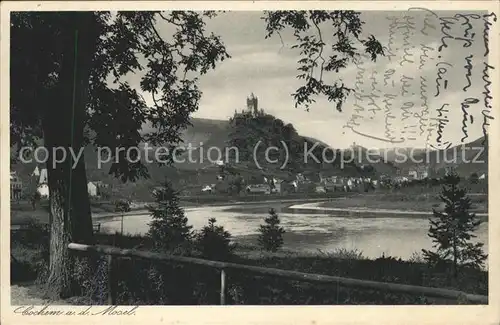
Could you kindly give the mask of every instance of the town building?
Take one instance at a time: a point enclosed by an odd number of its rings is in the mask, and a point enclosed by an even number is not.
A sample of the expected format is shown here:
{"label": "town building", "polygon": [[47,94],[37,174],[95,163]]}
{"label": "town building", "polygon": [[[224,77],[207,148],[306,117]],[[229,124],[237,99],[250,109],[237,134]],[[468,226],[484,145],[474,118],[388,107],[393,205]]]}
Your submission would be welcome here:
{"label": "town building", "polygon": [[49,189],[48,184],[44,183],[46,184],[39,184],[38,188],[37,186],[37,191],[40,195],[40,197],[44,198],[48,198],[50,193],[49,194]]}
{"label": "town building", "polygon": [[89,197],[90,196],[97,196],[98,192],[97,187],[93,182],[88,182],[87,187]]}
{"label": "town building", "polygon": [[38,167],[37,165],[31,175],[32,176],[40,177],[38,176],[40,176],[40,172]]}
{"label": "town building", "polygon": [[277,179],[273,179],[273,186],[277,194],[278,193],[282,193],[283,189],[284,189],[282,185],[283,181],[284,180]]}
{"label": "town building", "polygon": [[47,170],[48,169],[44,168],[40,171],[39,178],[39,184],[47,184],[48,182],[48,175]]}
{"label": "town building", "polygon": [[48,180],[48,176],[47,169],[45,168],[41,169],[39,172],[37,168],[34,169],[33,175],[39,174],[39,179],[38,184],[37,191],[40,195],[40,197],[44,198],[48,198],[50,193],[49,194]]}
{"label": "town building", "polygon": [[102,181],[96,181],[92,182],[97,186],[98,189],[107,188],[109,188],[109,184],[105,183]]}
{"label": "town building", "polygon": [[10,173],[10,194],[11,200],[17,200],[21,199],[23,184],[20,178],[15,171]]}
{"label": "town building", "polygon": [[426,178],[429,177],[429,170],[427,166],[417,166],[419,167],[411,168],[409,169],[408,176],[409,178],[415,180],[421,180]]}

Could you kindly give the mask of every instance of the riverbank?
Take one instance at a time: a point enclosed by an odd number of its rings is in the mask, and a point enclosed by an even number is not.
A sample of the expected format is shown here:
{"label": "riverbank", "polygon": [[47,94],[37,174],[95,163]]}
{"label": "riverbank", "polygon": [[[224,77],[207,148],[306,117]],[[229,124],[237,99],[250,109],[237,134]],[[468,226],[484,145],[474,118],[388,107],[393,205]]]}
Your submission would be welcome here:
{"label": "riverbank", "polygon": [[[404,194],[392,193],[386,194],[371,194],[367,195],[350,197],[349,200],[335,199],[319,204],[318,207],[325,208],[341,208],[350,209],[354,208],[373,209],[401,210],[402,211],[406,210],[422,212],[432,212],[432,209],[440,209],[444,208],[444,204],[440,199],[438,195],[421,194],[410,197]],[[472,205],[471,212],[482,213],[487,213],[488,209],[488,195],[474,195],[470,197]]]}
{"label": "riverbank", "polygon": [[[181,197],[181,206],[186,209],[206,207],[229,207],[223,211],[229,212],[257,214],[268,213],[270,207],[282,213],[292,213],[327,215],[333,214],[339,217],[356,217],[375,218],[379,217],[418,218],[428,218],[431,214],[433,209],[443,209],[442,203],[436,195],[424,194],[410,196],[398,193],[330,193],[330,196],[321,195],[317,197],[297,198],[264,195],[240,197],[236,198],[226,197],[224,202],[218,195],[214,201],[209,201],[210,195],[203,196],[203,201],[198,197]],[[92,217],[95,222],[105,222],[121,216],[149,215],[147,207],[151,202],[135,202],[131,207],[131,211],[126,213],[114,212],[114,205],[109,202],[91,202]],[[34,221],[42,223],[48,223],[48,206],[45,202],[33,210],[30,204],[12,204],[11,209],[11,226],[19,226]],[[473,206],[471,211],[476,213],[483,221],[487,220],[488,198],[485,194],[470,195]]]}
{"label": "riverbank", "polygon": [[[228,209],[224,209],[224,211],[231,211],[234,209],[239,211],[251,209],[253,211],[260,211],[262,208],[267,214],[270,208],[274,208],[281,207],[285,208],[290,206],[315,202],[326,202],[332,198],[327,199],[323,198],[311,198],[307,199],[272,199],[257,201],[252,201],[248,202],[244,201],[238,201],[222,203],[198,204],[191,202],[180,202],[181,206],[186,210],[207,207],[229,207]],[[141,214],[149,215],[150,213],[148,209],[143,208],[141,209],[137,209],[129,212],[123,213],[111,212],[113,213],[101,212],[92,214],[93,219],[97,221],[102,221],[112,219],[116,217],[126,216],[143,215]],[[153,203],[148,203],[145,205],[151,204],[155,204]]]}
{"label": "riverbank", "polygon": [[[337,207],[330,207],[329,204],[334,205],[336,202],[328,202],[326,203],[312,204],[292,205],[283,211],[291,213],[295,212],[317,214],[329,215],[334,214],[338,217],[372,218],[380,218],[378,217],[387,218],[387,217],[394,218],[422,218],[427,219],[433,215],[432,208],[426,211],[417,211],[396,209],[376,208],[352,207],[339,208]],[[483,212],[477,212],[472,210],[481,221],[488,221],[488,214]],[[437,207],[436,210],[441,209]]]}
{"label": "riverbank", "polygon": [[[180,197],[180,203],[183,208],[188,208],[241,205],[254,205],[278,203],[291,204],[293,203],[298,204],[302,203],[327,201],[340,196],[351,196],[355,193],[340,194],[342,193],[332,193],[329,195],[315,195],[304,198],[297,195],[275,196],[277,195],[248,195],[239,197],[235,197],[215,195],[191,196]],[[27,224],[34,221],[41,223],[49,223],[49,212],[48,201],[42,201],[34,210],[29,202],[11,202],[11,225],[17,226]],[[155,202],[133,202],[130,208],[132,211],[124,213],[116,212],[113,202],[105,201],[91,201],[91,206],[92,218],[95,220],[103,220],[121,216],[127,216],[141,214],[149,214],[147,206]]]}

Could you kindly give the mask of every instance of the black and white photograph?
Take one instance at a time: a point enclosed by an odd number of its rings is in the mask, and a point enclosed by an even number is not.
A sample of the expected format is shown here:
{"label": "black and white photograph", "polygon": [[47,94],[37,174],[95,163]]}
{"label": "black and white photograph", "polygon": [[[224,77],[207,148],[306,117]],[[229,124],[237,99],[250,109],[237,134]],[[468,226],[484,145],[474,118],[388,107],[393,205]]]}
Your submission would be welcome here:
{"label": "black and white photograph", "polygon": [[10,139],[10,167],[10,205],[2,191],[2,222],[10,222],[10,238],[3,227],[2,242],[9,241],[10,261],[2,254],[2,266],[10,269],[9,295],[11,311],[14,316],[137,315],[143,306],[443,305],[491,305],[492,232],[489,228],[489,193],[498,174],[492,161],[498,136],[495,111],[498,76],[498,15],[484,2],[475,9],[446,8],[445,3],[428,8],[408,4],[379,10],[344,7],[281,9],[275,6],[237,11],[237,4],[223,8],[190,9],[188,1],[174,9],[81,9],[30,6],[26,11],[10,4],[2,5],[2,46],[9,54],[2,62],[3,87],[2,109],[11,127],[2,118],[4,149]]}

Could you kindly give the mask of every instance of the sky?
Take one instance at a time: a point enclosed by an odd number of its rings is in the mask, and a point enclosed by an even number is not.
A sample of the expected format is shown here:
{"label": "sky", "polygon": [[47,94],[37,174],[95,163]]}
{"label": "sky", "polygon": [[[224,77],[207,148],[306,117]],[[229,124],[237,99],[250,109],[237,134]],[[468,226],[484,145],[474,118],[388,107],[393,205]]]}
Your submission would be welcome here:
{"label": "sky", "polygon": [[[291,94],[302,84],[296,79],[299,54],[290,48],[296,42],[290,33],[282,34],[283,44],[278,36],[265,40],[265,22],[261,20],[262,12],[227,12],[207,23],[207,31],[221,36],[231,58],[219,64],[216,69],[201,77],[200,88],[203,93],[199,109],[192,117],[215,119],[228,119],[235,111],[245,109],[246,97],[253,93],[258,97],[260,108],[294,126],[300,134],[318,139],[336,148],[346,148],[354,143],[369,148],[418,147],[422,148],[431,145],[438,148],[470,142],[482,136],[484,97],[483,70],[487,61],[483,39],[484,23],[482,17],[469,17],[472,28],[467,31],[466,18],[455,16],[456,12],[430,12],[419,10],[408,12],[371,11],[362,13],[364,35],[372,34],[385,46],[387,56],[377,59],[376,64],[362,57],[339,73],[328,73],[325,77],[332,81],[338,80],[355,89],[344,106],[343,111],[338,113],[333,104],[321,98],[311,106],[309,112],[302,108],[295,108]],[[453,37],[470,37],[475,34],[469,47],[463,47],[464,41],[446,37],[447,46],[438,51],[443,35],[443,31]],[[468,97],[471,104],[466,109],[466,138],[462,129],[464,116],[462,104]],[[466,57],[470,56],[470,75],[471,85],[464,91],[467,81]],[[325,36],[331,31],[330,26],[323,26]],[[441,127],[437,126],[439,114],[448,121],[441,120]],[[436,82],[439,73],[442,78]]]}

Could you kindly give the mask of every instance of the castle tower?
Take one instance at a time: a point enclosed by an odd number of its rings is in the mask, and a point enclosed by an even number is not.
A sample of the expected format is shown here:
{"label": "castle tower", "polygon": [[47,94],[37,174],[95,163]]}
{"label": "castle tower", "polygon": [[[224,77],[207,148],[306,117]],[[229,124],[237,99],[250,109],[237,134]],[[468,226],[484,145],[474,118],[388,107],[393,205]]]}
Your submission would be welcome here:
{"label": "castle tower", "polygon": [[258,98],[252,93],[250,97],[247,98],[247,107],[248,111],[253,113],[256,117],[258,114]]}

